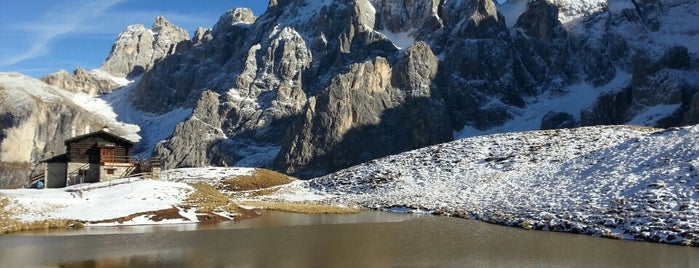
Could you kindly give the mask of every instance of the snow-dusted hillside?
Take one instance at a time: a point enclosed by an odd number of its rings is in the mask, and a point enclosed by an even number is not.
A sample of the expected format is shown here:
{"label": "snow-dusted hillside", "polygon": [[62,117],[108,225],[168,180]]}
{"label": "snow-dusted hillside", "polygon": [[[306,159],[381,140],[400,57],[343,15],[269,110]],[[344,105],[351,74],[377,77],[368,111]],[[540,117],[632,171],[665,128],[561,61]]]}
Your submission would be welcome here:
{"label": "snow-dusted hillside", "polygon": [[[9,198],[11,203],[10,209],[20,211],[15,219],[24,222],[30,222],[46,220],[69,219],[85,221],[99,221],[116,219],[134,214],[169,209],[179,206],[193,190],[189,185],[182,183],[174,183],[161,181],[128,179],[123,179],[117,181],[87,185],[78,185],[60,189],[42,189],[0,190],[0,198]],[[128,221],[119,223],[115,221],[107,225],[114,225],[120,224],[129,225],[156,223],[169,223],[196,222],[196,214],[192,211],[188,212],[180,208],[182,219],[158,222],[154,222],[147,217],[138,217]]]}
{"label": "snow-dusted hillside", "polygon": [[[192,223],[201,222],[206,212],[199,211],[198,201],[189,200],[196,189],[187,183],[211,182],[215,179],[228,179],[253,173],[256,169],[244,168],[227,168],[205,167],[164,171],[162,180],[147,180],[137,177],[91,184],[83,184],[57,189],[32,189],[0,190],[0,204],[5,200],[5,207],[0,206],[0,216],[10,212],[10,218],[22,224],[55,220],[73,220],[81,222],[88,226],[103,226],[161,224]],[[215,210],[211,216],[219,216],[223,220],[232,220],[239,215],[231,215],[229,211]],[[0,226],[0,233],[6,231],[10,226]]]}
{"label": "snow-dusted hillside", "polygon": [[678,244],[699,245],[699,149],[699,126],[666,130],[634,127],[608,126],[492,135],[463,139],[376,160],[303,183],[296,183],[272,197],[284,200],[298,200],[308,196],[317,200],[319,195],[327,195],[325,201],[380,209],[401,208],[417,209],[438,214],[478,219],[484,221],[527,228],[582,233],[603,236]]}

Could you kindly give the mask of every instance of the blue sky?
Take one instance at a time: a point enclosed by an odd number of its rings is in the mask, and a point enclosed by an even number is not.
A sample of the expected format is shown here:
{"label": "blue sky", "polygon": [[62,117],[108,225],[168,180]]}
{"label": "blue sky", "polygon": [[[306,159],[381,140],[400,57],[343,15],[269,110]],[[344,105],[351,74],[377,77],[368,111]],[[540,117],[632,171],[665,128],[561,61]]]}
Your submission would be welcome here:
{"label": "blue sky", "polygon": [[197,26],[212,27],[221,15],[230,9],[238,7],[250,7],[256,16],[262,15],[267,5],[267,0],[244,1],[240,0],[209,0],[205,1],[165,0],[42,0],[0,0],[0,72],[18,72],[37,77],[63,69],[71,71],[78,66],[88,69],[98,68],[107,56],[118,34],[131,24],[142,24],[150,28],[156,16],[163,16],[173,23],[189,31],[191,36]]}

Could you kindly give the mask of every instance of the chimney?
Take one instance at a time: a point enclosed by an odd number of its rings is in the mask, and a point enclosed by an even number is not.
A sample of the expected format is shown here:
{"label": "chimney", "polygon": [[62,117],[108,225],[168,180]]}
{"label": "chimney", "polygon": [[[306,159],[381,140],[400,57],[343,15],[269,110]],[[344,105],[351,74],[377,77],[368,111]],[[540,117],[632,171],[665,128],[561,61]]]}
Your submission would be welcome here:
{"label": "chimney", "polygon": [[87,125],[85,127],[85,134],[89,133],[90,131],[90,127],[91,126]]}
{"label": "chimney", "polygon": [[110,131],[108,126],[104,125],[106,126],[103,126],[102,131],[105,132],[109,132]]}

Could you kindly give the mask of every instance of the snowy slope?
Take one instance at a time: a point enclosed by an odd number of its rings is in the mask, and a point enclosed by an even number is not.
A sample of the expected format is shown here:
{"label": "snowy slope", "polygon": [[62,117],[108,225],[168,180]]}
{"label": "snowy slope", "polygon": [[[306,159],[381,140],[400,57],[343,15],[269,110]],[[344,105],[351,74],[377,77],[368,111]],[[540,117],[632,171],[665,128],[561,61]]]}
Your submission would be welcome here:
{"label": "snowy slope", "polygon": [[[86,221],[96,221],[113,219],[139,213],[173,208],[183,202],[192,190],[188,184],[148,180],[128,179],[124,179],[116,181],[85,185],[78,185],[60,189],[44,189],[0,190],[0,198],[9,198],[12,203],[10,208],[22,211],[16,220],[27,222],[56,219],[72,219]],[[124,224],[130,225],[154,223],[144,218],[138,218]],[[196,222],[196,214],[192,218],[188,213],[181,212],[183,217],[189,218],[189,222]],[[175,221],[157,222],[160,223],[176,223],[184,221]]]}
{"label": "snowy slope", "polygon": [[490,222],[527,228],[581,233],[610,237],[670,243],[699,245],[699,149],[699,126],[661,131],[647,128],[610,126],[490,135],[459,140],[380,159],[312,180],[304,185],[293,185],[272,198],[297,200],[312,193],[328,195],[326,202],[377,208],[407,207],[444,215],[472,218]]}
{"label": "snowy slope", "polygon": [[140,130],[138,133],[141,137],[140,143],[136,144],[133,155],[145,158],[149,157],[157,144],[162,141],[171,136],[176,125],[191,116],[193,109],[179,108],[163,114],[151,114],[139,110],[132,106],[128,96],[134,90],[138,83],[134,82],[118,90],[103,96],[97,97],[106,103],[118,116],[119,121],[140,126]]}
{"label": "snowy slope", "polygon": [[[242,168],[228,168],[204,167],[200,168],[175,169],[162,172],[162,180],[146,180],[140,177],[120,179],[107,182],[76,185],[58,189],[32,189],[0,190],[0,200],[8,198],[10,205],[4,209],[13,210],[14,219],[23,223],[28,223],[47,220],[75,220],[83,222],[90,226],[138,225],[192,223],[200,222],[199,214],[193,204],[188,202],[188,198],[195,189],[187,183],[206,183],[211,184],[219,179],[230,179],[239,176],[251,174],[256,169]],[[150,217],[145,213],[176,209],[176,215],[166,219],[160,219],[156,217]],[[128,217],[136,214],[143,215],[121,221],[114,221],[120,218]],[[229,219],[229,214],[216,213]]]}

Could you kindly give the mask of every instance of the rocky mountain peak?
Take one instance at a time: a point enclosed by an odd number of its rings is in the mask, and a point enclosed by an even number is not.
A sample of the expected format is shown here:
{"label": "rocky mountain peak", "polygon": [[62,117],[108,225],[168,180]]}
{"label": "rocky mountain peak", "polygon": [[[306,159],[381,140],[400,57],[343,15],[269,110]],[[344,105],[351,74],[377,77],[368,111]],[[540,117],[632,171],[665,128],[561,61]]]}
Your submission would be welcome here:
{"label": "rocky mountain peak", "polygon": [[521,28],[528,36],[544,39],[551,39],[565,37],[566,33],[561,22],[559,20],[559,7],[544,0],[533,0],[528,3],[526,11],[519,17],[515,25],[515,27]]}
{"label": "rocky mountain peak", "polygon": [[99,69],[115,76],[122,77],[135,77],[152,68],[156,61],[170,55],[189,49],[191,46],[189,39],[189,33],[185,30],[171,23],[163,17],[160,16],[155,18],[152,29],[148,29],[142,25],[130,25],[119,35],[106,60]]}
{"label": "rocky mountain peak", "polygon": [[212,30],[207,28],[202,27],[198,27],[195,31],[194,36],[192,40],[192,42],[194,46],[199,45],[206,43],[207,43],[213,39],[212,32]]}
{"label": "rocky mountain peak", "polygon": [[223,14],[213,28],[212,33],[215,36],[224,34],[230,32],[230,28],[237,24],[250,24],[254,23],[257,18],[254,15],[251,9],[247,8],[238,8],[227,11],[224,15]]}
{"label": "rocky mountain peak", "polygon": [[376,16],[379,24],[377,28],[387,30],[394,33],[409,32],[419,36],[423,36],[436,30],[443,27],[443,22],[438,13],[441,1],[437,0],[425,1],[401,1],[379,0],[372,0],[371,2],[377,11]]}
{"label": "rocky mountain peak", "polygon": [[157,16],[151,28],[155,32],[159,32],[164,29],[169,29],[176,28],[178,27],[174,25],[169,22],[165,17],[161,16]]}
{"label": "rocky mountain peak", "polygon": [[100,76],[81,67],[77,67],[75,71],[72,74],[64,70],[41,77],[40,80],[50,85],[72,92],[81,92],[90,95],[96,95],[109,93],[123,85],[121,85],[111,79]]}

